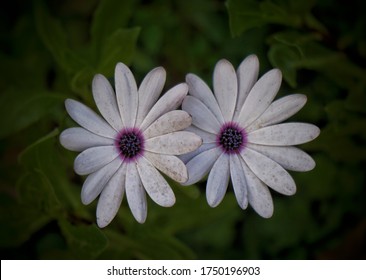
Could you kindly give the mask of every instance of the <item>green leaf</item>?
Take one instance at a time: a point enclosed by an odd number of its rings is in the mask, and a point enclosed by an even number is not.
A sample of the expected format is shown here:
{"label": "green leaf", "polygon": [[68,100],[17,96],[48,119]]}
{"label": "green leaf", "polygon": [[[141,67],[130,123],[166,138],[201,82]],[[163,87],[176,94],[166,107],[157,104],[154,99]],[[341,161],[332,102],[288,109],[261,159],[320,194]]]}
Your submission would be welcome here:
{"label": "green leaf", "polygon": [[108,244],[108,241],[106,237],[99,228],[95,225],[75,225],[71,223],[64,219],[59,219],[59,225],[63,234],[67,241],[69,248],[73,252],[74,258],[79,259],[94,259],[104,251]]}
{"label": "green leaf", "polygon": [[282,25],[296,27],[300,25],[301,21],[301,17],[298,15],[288,10],[286,5],[281,6],[270,1],[242,0],[227,0],[226,5],[228,10],[230,23],[230,29],[233,36],[238,36],[250,29],[256,27],[260,27],[269,23],[281,24]]}
{"label": "green leaf", "polygon": [[131,0],[126,0],[122,1],[116,0],[105,0],[100,2],[94,14],[91,30],[92,41],[95,46],[98,56],[102,46],[107,38],[118,29],[125,27],[133,12],[136,2]]}
{"label": "green leaf", "polygon": [[26,92],[19,90],[12,89],[4,92],[0,97],[0,138],[4,138],[21,130],[35,123],[44,117],[57,107],[63,106],[64,96],[59,95],[44,91],[44,92],[30,90]]}
{"label": "green leaf", "polygon": [[50,16],[48,12],[44,6],[41,1],[37,1],[37,4],[35,8],[35,17],[37,29],[40,36],[43,42],[51,53],[56,61],[65,71],[69,72],[73,72],[77,71],[81,68],[86,64],[76,53],[72,51],[68,45],[66,33],[61,24],[58,20]]}
{"label": "green leaf", "polygon": [[114,68],[117,62],[123,61],[125,64],[129,64],[131,61],[134,53],[137,40],[140,30],[140,28],[131,28],[129,29],[118,29],[107,38],[106,39],[102,46],[101,55],[99,59],[98,66],[98,71],[108,76],[113,74]]}

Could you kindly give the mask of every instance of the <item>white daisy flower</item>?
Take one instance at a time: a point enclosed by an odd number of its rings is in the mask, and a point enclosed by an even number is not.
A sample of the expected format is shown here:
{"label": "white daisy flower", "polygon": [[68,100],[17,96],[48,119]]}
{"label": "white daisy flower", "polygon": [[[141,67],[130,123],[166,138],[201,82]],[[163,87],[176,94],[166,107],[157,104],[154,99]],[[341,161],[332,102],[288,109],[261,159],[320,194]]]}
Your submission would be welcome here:
{"label": "white daisy flower", "polygon": [[293,146],[311,141],[318,136],[320,132],[319,128],[311,124],[290,122],[278,124],[293,115],[303,107],[306,102],[306,96],[299,94],[295,94],[284,97],[272,102],[280,87],[282,76],[280,70],[274,69],[266,73],[257,82],[259,67],[259,63],[256,55],[251,55],[242,62],[236,72],[230,62],[223,60],[219,61],[215,67],[213,77],[213,94],[209,87],[200,78],[193,74],[187,74],[186,81],[189,86],[189,94],[183,101],[182,108],[193,117],[193,125],[186,130],[193,132],[202,137],[203,145],[195,151],[181,157],[187,164],[189,179],[184,185],[190,185],[199,181],[208,173],[206,192],[208,204],[212,207],[217,206],[223,199],[229,183],[230,177],[238,204],[243,209],[247,209],[248,202],[260,216],[268,218],[273,215],[273,201],[268,187],[284,195],[293,195],[296,191],[296,186],[294,180],[286,170],[301,171],[309,171],[315,167],[315,162],[308,154]]}
{"label": "white daisy flower", "polygon": [[106,227],[115,217],[125,192],[128,203],[133,215],[138,222],[142,223],[146,220],[147,208],[146,191],[152,200],[161,206],[170,207],[175,203],[175,197],[173,191],[158,170],[180,183],[187,181],[188,177],[186,166],[177,156],[194,150],[201,145],[202,139],[194,133],[182,130],[191,125],[192,119],[188,113],[177,109],[181,104],[188,91],[188,87],[186,83],[179,84],[168,91],[158,100],[165,83],[166,73],[161,66],[148,73],[138,89],[132,73],[129,68],[122,63],[118,63],[115,69],[115,92],[106,78],[102,75],[96,75],[93,80],[92,87],[93,97],[102,117],[78,101],[67,99],[65,103],[66,109],[73,120],[81,126],[67,129],[60,134],[60,143],[69,150],[81,152],[76,158],[74,164],[74,171],[80,175],[88,175],[83,185],[81,193],[81,200],[86,206],[99,196],[96,213],[98,227]]}

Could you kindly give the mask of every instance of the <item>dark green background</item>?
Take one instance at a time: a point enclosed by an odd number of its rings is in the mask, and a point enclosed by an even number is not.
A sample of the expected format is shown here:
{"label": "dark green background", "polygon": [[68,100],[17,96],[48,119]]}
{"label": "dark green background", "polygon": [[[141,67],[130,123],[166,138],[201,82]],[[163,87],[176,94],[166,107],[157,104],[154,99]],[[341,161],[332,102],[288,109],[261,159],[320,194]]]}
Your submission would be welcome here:
{"label": "dark green background", "polygon": [[[353,259],[366,258],[365,181],[366,139],[366,38],[365,1],[305,0],[250,1],[246,0],[212,1],[128,1],[110,0],[24,1],[16,0],[2,3],[0,18],[0,176],[0,246],[2,259],[258,259]],[[187,72],[197,73],[210,84],[214,65],[221,57],[230,60],[236,68],[248,54],[259,55],[261,75],[275,66],[282,70],[284,79],[279,96],[299,91],[307,95],[308,103],[292,120],[311,122],[319,126],[322,131],[318,139],[301,147],[314,157],[318,166],[311,172],[293,173],[299,190],[292,198],[273,193],[275,208],[274,216],[267,220],[260,217],[250,208],[243,212],[236,203],[231,187],[222,203],[214,210],[206,205],[204,190],[205,183],[187,188],[171,183],[178,200],[173,208],[161,208],[150,201],[147,222],[141,226],[134,220],[125,200],[116,218],[106,229],[100,230],[95,224],[95,203],[84,207],[80,201],[80,191],[83,179],[73,173],[72,164],[76,154],[61,147],[58,141],[60,131],[74,125],[66,113],[63,104],[65,98],[78,99],[94,109],[90,87],[93,74],[100,73],[112,78],[115,64],[120,60],[130,66],[139,82],[150,69],[161,65],[168,70],[166,90],[183,81]]]}

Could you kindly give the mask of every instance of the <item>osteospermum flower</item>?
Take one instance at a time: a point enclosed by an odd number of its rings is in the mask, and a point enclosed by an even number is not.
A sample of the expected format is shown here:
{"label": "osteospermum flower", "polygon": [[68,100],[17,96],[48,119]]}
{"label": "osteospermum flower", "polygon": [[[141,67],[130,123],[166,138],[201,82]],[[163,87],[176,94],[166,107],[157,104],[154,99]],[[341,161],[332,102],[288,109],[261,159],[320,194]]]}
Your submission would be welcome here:
{"label": "osteospermum flower", "polygon": [[312,124],[290,122],[278,124],[294,114],[303,107],[306,101],[306,96],[299,94],[295,94],[284,97],[272,102],[280,87],[282,77],[280,70],[274,69],[266,73],[257,82],[259,66],[258,58],[252,54],[242,62],[236,72],[231,64],[227,60],[222,60],[217,63],[213,76],[213,94],[209,87],[196,75],[188,74],[186,78],[190,94],[183,101],[182,108],[192,116],[194,125],[187,129],[199,135],[203,138],[203,145],[194,152],[182,156],[188,167],[189,179],[184,185],[190,185],[199,181],[209,172],[206,189],[206,195],[209,206],[216,207],[222,200],[226,192],[230,178],[238,204],[243,209],[247,208],[248,202],[257,213],[263,217],[271,217],[273,213],[273,201],[268,187],[284,195],[293,195],[297,189],[294,180],[286,170],[307,171],[315,168],[315,162],[308,154],[293,146],[311,141],[319,135],[320,130]]}
{"label": "osteospermum flower", "polygon": [[188,113],[180,110],[175,110],[182,102],[188,91],[188,86],[184,83],[175,86],[158,99],[165,82],[166,74],[162,67],[156,68],[149,72],[138,89],[131,70],[122,63],[118,63],[115,69],[115,92],[106,78],[102,75],[96,75],[93,80],[92,87],[93,97],[102,117],[78,101],[67,99],[65,103],[67,111],[73,120],[81,126],[67,129],[60,134],[60,143],[69,150],[81,152],[76,158],[74,164],[74,171],[80,175],[88,175],[83,185],[81,193],[81,199],[84,204],[89,204],[99,196],[96,213],[98,226],[104,227],[110,223],[115,216],[120,206],[124,193],[126,193],[127,200],[133,215],[138,222],[143,223],[147,215],[146,191],[153,201],[162,206],[167,207],[172,206],[175,202],[175,197],[171,188],[158,170],[175,180],[182,183],[188,180],[187,170],[184,164],[177,156],[194,150],[201,145],[202,139],[193,133],[183,130],[191,124],[192,120]]}

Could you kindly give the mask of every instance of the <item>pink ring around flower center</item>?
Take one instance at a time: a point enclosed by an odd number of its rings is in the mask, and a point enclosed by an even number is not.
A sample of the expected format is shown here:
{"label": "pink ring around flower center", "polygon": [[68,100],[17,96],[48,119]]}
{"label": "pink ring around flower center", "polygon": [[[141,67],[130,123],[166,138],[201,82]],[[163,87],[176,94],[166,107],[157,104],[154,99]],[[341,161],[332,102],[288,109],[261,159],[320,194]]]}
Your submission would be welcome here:
{"label": "pink ring around flower center", "polygon": [[138,158],[143,155],[144,149],[145,140],[143,134],[140,129],[134,127],[132,128],[123,128],[118,134],[115,140],[115,145],[119,152],[121,159],[125,162],[130,162],[134,161]]}
{"label": "pink ring around flower center", "polygon": [[237,154],[241,152],[245,148],[247,144],[247,134],[244,128],[241,128],[239,124],[231,121],[224,124],[222,126],[219,133],[217,135],[216,139],[216,143],[225,153],[230,154]]}

